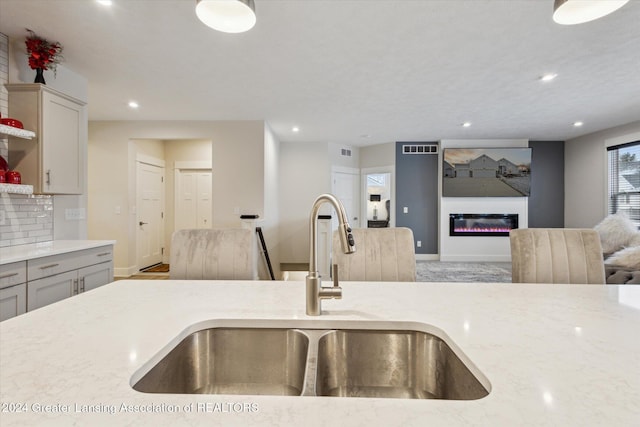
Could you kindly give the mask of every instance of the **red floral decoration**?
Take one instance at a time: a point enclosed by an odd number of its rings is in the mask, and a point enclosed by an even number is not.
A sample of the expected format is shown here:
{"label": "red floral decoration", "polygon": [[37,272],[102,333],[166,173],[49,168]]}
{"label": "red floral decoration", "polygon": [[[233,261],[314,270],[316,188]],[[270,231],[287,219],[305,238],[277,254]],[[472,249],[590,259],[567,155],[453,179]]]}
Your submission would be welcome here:
{"label": "red floral decoration", "polygon": [[55,73],[57,64],[63,60],[61,54],[63,47],[59,42],[50,42],[45,39],[38,36],[32,31],[27,29],[29,36],[27,37],[25,42],[29,58],[28,62],[31,69],[36,69],[40,68],[44,70],[51,70]]}

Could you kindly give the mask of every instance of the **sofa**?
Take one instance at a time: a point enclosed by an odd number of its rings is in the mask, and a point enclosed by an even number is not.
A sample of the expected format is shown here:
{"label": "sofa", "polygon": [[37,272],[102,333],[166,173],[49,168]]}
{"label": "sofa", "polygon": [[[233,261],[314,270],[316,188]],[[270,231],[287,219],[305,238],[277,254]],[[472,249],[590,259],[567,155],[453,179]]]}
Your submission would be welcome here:
{"label": "sofa", "polygon": [[637,227],[623,211],[607,216],[604,220],[594,227],[600,236],[605,266],[605,278],[607,284],[640,284],[640,232]]}

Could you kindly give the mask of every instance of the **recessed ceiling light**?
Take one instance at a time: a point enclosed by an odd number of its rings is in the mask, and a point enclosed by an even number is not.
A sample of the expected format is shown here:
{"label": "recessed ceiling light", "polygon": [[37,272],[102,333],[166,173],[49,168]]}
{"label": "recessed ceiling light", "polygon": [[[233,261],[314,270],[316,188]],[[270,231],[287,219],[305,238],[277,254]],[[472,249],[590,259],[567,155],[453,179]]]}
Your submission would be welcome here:
{"label": "recessed ceiling light", "polygon": [[139,104],[138,103],[134,101],[130,101],[128,104],[129,107],[132,108],[136,109],[139,108]]}
{"label": "recessed ceiling light", "polygon": [[96,0],[100,5],[107,6],[111,6],[113,4],[112,0]]}
{"label": "recessed ceiling light", "polygon": [[471,122],[464,122],[463,124],[462,122],[462,127],[469,127],[471,126]]}
{"label": "recessed ceiling light", "polygon": [[298,128],[300,127],[294,126],[292,129],[293,132],[299,132],[300,129]]}
{"label": "recessed ceiling light", "polygon": [[556,78],[558,74],[554,73],[549,73],[542,75],[540,78],[541,81],[546,82],[550,81]]}
{"label": "recessed ceiling light", "polygon": [[583,126],[583,122],[581,121],[577,121],[573,123],[574,128],[575,127],[579,127]]}

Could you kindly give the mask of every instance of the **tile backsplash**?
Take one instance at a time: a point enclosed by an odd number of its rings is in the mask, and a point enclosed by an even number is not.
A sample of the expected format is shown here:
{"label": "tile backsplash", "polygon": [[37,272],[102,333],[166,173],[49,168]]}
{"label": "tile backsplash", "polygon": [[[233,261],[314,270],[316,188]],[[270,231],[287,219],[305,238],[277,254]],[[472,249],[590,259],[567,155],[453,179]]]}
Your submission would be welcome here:
{"label": "tile backsplash", "polygon": [[[53,197],[48,195],[28,195],[0,193],[0,247],[4,247],[49,241],[53,240]],[[9,43],[7,35],[0,33],[0,112],[3,117],[8,117],[8,93],[4,86],[8,81],[8,49]],[[4,135],[0,135],[0,155],[8,160],[8,140]]]}
{"label": "tile backsplash", "polygon": [[0,247],[14,246],[23,244],[44,242],[53,240],[53,198],[48,195],[22,195],[1,193],[0,198],[0,242]]}

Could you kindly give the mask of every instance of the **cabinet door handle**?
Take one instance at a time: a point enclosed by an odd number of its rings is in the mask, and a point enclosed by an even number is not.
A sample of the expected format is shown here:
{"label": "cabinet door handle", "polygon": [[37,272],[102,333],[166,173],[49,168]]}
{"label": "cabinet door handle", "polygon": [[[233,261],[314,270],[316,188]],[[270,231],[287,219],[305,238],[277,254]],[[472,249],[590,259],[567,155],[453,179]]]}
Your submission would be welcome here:
{"label": "cabinet door handle", "polygon": [[73,295],[77,295],[78,293],[78,279],[74,279],[73,282]]}
{"label": "cabinet door handle", "polygon": [[0,276],[0,279],[5,279],[11,277],[16,276],[20,273],[15,272],[14,273],[10,273],[6,274]]}
{"label": "cabinet door handle", "polygon": [[55,264],[44,265],[46,266],[41,266],[40,269],[42,270],[55,267],[59,266],[59,263],[53,263]]}
{"label": "cabinet door handle", "polygon": [[110,252],[105,252],[97,254],[98,258],[99,257],[110,255]]}
{"label": "cabinet door handle", "polygon": [[51,170],[49,170],[51,169],[47,170],[46,174],[47,178],[46,179],[46,183],[47,185],[51,185]]}
{"label": "cabinet door handle", "polygon": [[84,277],[79,279],[80,281],[80,287],[79,292],[84,292],[85,290],[85,288]]}

